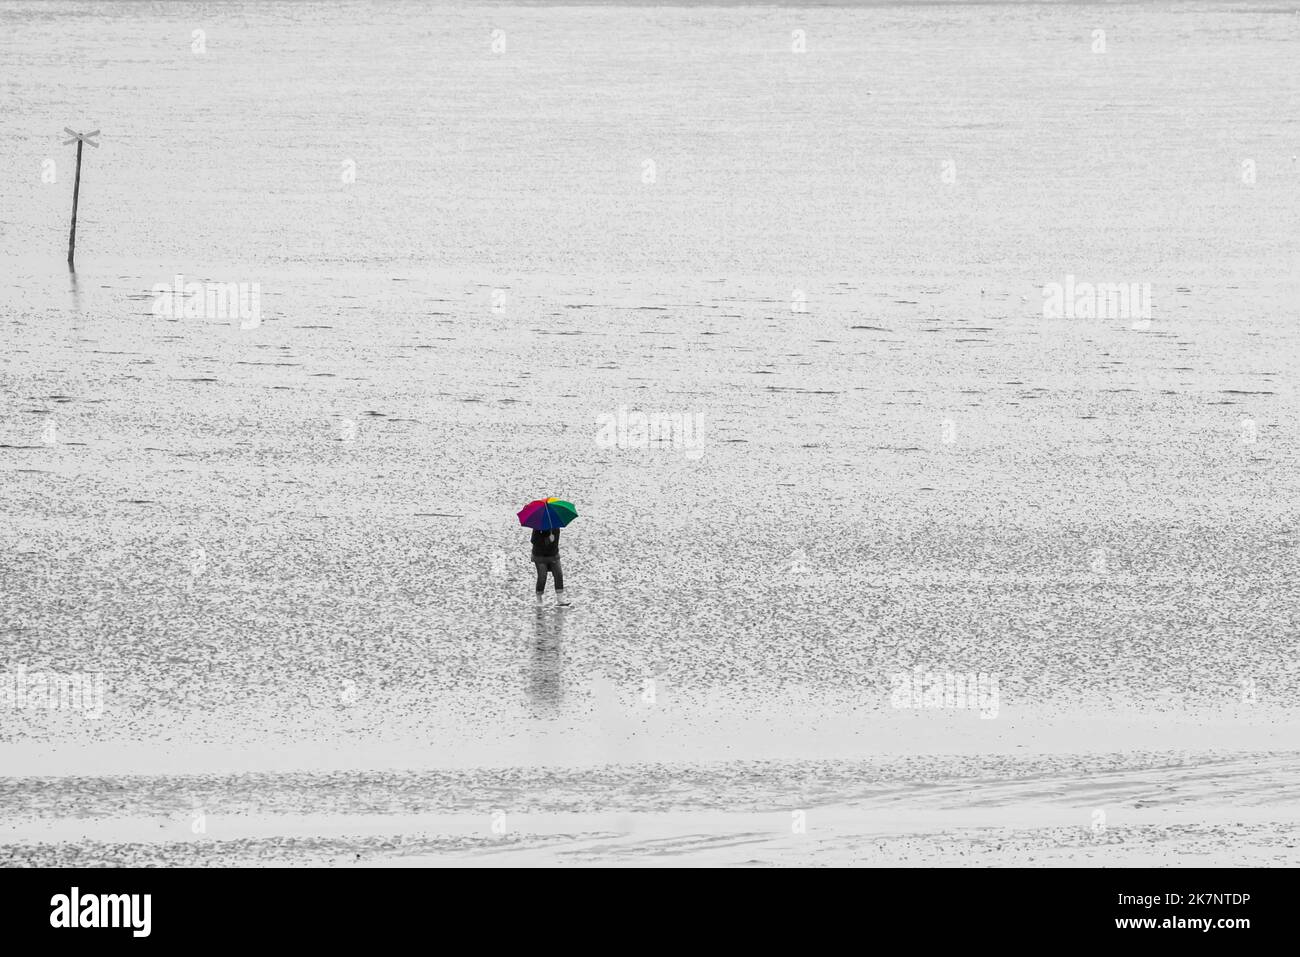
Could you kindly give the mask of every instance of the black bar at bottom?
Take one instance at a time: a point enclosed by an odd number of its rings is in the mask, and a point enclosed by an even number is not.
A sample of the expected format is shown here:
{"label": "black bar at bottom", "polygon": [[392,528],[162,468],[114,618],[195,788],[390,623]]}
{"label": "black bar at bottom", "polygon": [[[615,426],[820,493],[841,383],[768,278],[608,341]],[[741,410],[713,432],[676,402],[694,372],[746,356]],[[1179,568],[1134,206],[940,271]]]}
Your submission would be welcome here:
{"label": "black bar at bottom", "polygon": [[1045,944],[1132,940],[1143,944],[1205,940],[1226,947],[1293,937],[1292,872],[1282,870],[1173,869],[819,870],[801,874],[761,870],[715,873],[698,870],[522,870],[358,869],[0,869],[0,920],[6,945],[65,943],[139,945],[287,944],[291,947],[402,944],[414,935],[438,946],[499,945],[505,941],[546,939],[616,946],[618,941],[661,946],[754,939],[770,946],[786,938],[804,948],[845,936],[870,940],[968,946],[984,942]]}

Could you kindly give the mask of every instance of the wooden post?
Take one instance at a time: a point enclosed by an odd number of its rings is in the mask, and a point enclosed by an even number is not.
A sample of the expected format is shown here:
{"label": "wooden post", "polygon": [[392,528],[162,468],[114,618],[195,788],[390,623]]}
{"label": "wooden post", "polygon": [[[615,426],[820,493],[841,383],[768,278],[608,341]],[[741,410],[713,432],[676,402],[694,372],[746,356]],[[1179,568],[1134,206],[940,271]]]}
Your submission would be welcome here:
{"label": "wooden post", "polygon": [[67,260],[70,270],[74,268],[75,238],[76,234],[77,211],[79,196],[79,184],[83,147],[84,143],[82,139],[77,138],[77,159],[71,220],[68,255]]}
{"label": "wooden post", "polygon": [[65,127],[65,132],[73,138],[64,141],[64,145],[68,145],[73,142],[77,142],[77,162],[74,183],[74,191],[68,253],[68,264],[70,270],[74,270],[75,240],[78,203],[79,199],[79,184],[83,149],[83,145],[88,142],[93,148],[99,145],[90,138],[96,136],[101,132],[97,130],[90,133],[82,134]]}

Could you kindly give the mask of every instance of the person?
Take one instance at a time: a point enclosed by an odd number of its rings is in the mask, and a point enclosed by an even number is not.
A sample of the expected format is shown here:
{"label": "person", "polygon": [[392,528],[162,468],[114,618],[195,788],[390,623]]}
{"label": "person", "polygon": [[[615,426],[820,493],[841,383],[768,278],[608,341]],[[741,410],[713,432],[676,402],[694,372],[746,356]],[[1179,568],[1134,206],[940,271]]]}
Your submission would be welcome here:
{"label": "person", "polygon": [[541,605],[545,589],[548,570],[553,575],[556,599],[559,606],[566,606],[570,604],[564,593],[563,575],[559,553],[559,528],[546,530],[533,530],[531,534],[532,558],[537,567],[536,602]]}

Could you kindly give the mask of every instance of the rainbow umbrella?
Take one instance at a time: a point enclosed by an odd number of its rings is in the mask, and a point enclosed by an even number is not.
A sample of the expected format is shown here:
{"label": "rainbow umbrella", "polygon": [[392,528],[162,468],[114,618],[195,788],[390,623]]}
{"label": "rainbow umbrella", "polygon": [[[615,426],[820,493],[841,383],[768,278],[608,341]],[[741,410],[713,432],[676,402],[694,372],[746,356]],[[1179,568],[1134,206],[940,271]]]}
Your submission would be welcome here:
{"label": "rainbow umbrella", "polygon": [[539,530],[547,530],[566,527],[577,515],[576,508],[569,502],[552,497],[531,502],[517,513],[521,526]]}

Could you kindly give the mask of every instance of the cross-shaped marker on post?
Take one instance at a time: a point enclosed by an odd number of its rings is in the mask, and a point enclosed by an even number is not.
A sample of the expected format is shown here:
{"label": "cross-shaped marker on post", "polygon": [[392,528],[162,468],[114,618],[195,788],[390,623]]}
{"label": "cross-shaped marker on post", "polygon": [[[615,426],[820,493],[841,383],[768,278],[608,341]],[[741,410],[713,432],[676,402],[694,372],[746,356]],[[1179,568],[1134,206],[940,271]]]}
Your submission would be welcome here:
{"label": "cross-shaped marker on post", "polygon": [[64,141],[63,145],[69,145],[73,142],[77,143],[77,163],[74,184],[74,192],[68,256],[68,264],[71,271],[74,267],[74,261],[76,222],[79,193],[79,184],[83,146],[84,142],[98,149],[99,144],[92,139],[100,134],[100,129],[83,135],[65,126],[64,130],[71,138]]}

